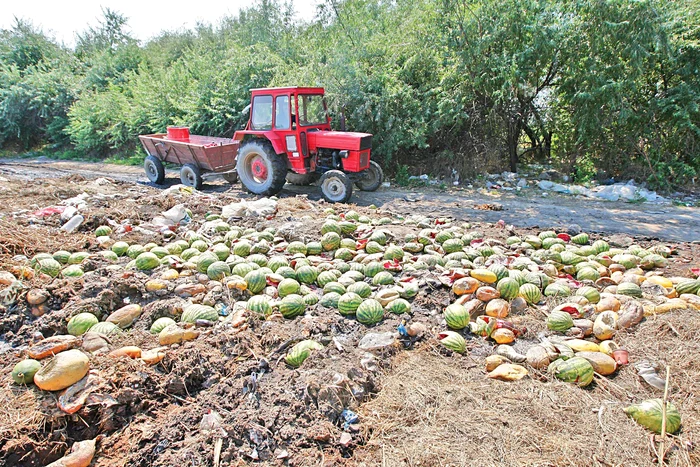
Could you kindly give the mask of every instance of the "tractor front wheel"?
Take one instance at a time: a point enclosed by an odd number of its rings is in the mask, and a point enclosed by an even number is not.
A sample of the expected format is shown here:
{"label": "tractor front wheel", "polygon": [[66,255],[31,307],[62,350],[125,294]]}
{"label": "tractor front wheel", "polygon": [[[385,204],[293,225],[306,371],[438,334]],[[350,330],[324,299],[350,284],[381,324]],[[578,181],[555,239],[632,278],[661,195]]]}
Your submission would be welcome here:
{"label": "tractor front wheel", "polygon": [[376,191],[381,186],[384,177],[382,168],[375,161],[370,161],[370,167],[362,173],[362,178],[356,181],[356,184],[359,189],[363,191]]}
{"label": "tractor front wheel", "polygon": [[192,164],[184,164],[181,169],[180,174],[181,182],[185,185],[196,189],[201,190],[203,182],[200,169],[196,165]]}
{"label": "tractor front wheel", "polygon": [[331,203],[344,203],[348,201],[352,194],[352,183],[346,174],[338,170],[330,170],[323,174],[320,179],[320,187],[324,198]]}
{"label": "tractor front wheel", "polygon": [[285,183],[285,177],[287,173],[287,164],[285,158],[276,154],[269,143],[257,140],[252,140],[247,143],[241,148],[237,157],[237,173],[244,187],[252,193],[267,196],[274,195],[281,191]]}

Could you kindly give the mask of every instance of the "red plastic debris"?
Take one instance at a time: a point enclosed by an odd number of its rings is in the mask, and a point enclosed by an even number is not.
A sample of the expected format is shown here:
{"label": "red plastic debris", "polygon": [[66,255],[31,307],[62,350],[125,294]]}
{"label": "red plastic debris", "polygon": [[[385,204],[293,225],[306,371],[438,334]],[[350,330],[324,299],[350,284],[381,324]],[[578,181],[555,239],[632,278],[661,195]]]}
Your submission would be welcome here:
{"label": "red plastic debris", "polygon": [[39,210],[33,213],[33,216],[39,217],[43,217],[50,216],[56,214],[60,214],[64,212],[65,208],[64,206],[51,206]]}

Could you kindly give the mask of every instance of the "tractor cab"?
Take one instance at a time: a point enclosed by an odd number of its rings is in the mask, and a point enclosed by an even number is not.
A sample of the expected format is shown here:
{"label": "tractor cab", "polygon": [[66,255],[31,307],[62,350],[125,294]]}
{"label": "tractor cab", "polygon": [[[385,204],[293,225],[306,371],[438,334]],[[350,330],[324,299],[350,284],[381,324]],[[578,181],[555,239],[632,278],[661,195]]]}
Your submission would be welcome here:
{"label": "tractor cab", "polygon": [[[353,182],[363,189],[377,189],[384,177],[378,165],[370,162],[372,135],[364,133],[332,131],[324,95],[324,89],[320,87],[282,87],[255,89],[251,91],[250,117],[245,130],[235,132],[234,139],[242,142],[237,164],[238,174],[242,182],[250,191],[260,194],[272,194],[280,191],[285,181],[300,185],[313,183],[330,171],[338,172],[345,177],[342,181],[335,180],[336,196],[328,201],[347,201],[351,193]],[[245,149],[250,145],[256,145],[255,154],[248,155]],[[270,173],[274,170],[284,172],[284,176]],[[262,155],[263,149],[271,154]],[[343,184],[342,190],[337,183]],[[283,160],[282,164],[275,160]]]}

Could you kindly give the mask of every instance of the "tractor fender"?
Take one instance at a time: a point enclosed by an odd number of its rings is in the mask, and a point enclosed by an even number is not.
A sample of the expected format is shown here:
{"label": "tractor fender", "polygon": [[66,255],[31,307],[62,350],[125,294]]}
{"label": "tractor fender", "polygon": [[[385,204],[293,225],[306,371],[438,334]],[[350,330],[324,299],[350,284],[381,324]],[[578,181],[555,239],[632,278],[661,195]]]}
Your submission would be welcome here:
{"label": "tractor fender", "polygon": [[266,139],[270,142],[276,154],[286,154],[286,144],[284,138],[273,131],[252,131],[247,130],[243,131],[237,131],[233,138],[242,142],[254,138]]}

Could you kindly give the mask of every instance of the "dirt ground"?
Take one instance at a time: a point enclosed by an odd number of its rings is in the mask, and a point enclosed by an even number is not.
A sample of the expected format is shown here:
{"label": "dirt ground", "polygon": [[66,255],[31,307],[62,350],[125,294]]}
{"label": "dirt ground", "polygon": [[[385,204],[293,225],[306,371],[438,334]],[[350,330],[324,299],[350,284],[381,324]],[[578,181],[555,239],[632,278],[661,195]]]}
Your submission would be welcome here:
{"label": "dirt ground", "polygon": [[[638,378],[633,363],[646,359],[670,368],[669,397],[682,412],[682,432],[666,438],[667,466],[700,466],[700,344],[698,311],[682,310],[648,317],[635,328],[620,332],[615,340],[630,351],[631,364],[583,389],[534,370],[523,380],[508,383],[487,378],[483,362],[494,350],[494,342],[467,335],[468,355],[460,356],[444,349],[432,336],[443,327],[441,310],[455,299],[448,288],[428,280],[413,302],[409,322],[423,324],[428,331],[423,339],[403,338],[391,347],[370,353],[357,348],[365,333],[395,331],[404,318],[393,314],[371,329],[320,305],[294,319],[248,320],[245,326],[220,325],[203,329],[199,339],[172,347],[163,361],[151,367],[135,360],[96,356],[90,363],[102,379],[101,399],[70,416],[57,409],[55,394],[13,385],[8,373],[35,339],[65,333],[67,319],[79,311],[106,313],[126,303],[139,303],[144,311],[132,330],[114,339],[113,346],[130,345],[153,348],[156,340],[147,330],[154,319],[175,314],[185,301],[171,293],[147,292],[143,286],[148,277],[92,257],[83,267],[93,273],[78,279],[28,279],[27,285],[50,291],[50,313],[36,319],[25,306],[0,307],[0,373],[0,456],[0,466],[43,466],[61,457],[75,441],[98,438],[98,449],[92,467],[212,466],[218,440],[221,466],[256,465],[323,466],[516,466],[658,466],[655,438],[621,412],[624,406],[664,394]],[[99,252],[93,230],[107,220],[145,222],[182,201],[198,219],[232,202],[253,197],[219,180],[212,180],[201,194],[185,197],[144,183],[141,168],[36,161],[0,163],[0,269],[12,270],[15,256],[62,250]],[[700,217],[697,208],[596,202],[564,197],[542,199],[535,190],[524,196],[490,196],[475,192],[416,192],[394,189],[354,195],[352,205],[335,207],[341,213],[350,208],[374,217],[417,214],[468,221],[486,237],[502,241],[513,233],[521,236],[574,223],[591,233],[591,240],[625,234],[618,241],[633,241],[645,247],[661,242],[674,251],[664,276],[688,276],[700,261]],[[245,227],[281,227],[295,222],[287,239],[317,239],[325,208],[314,188],[285,188],[274,219],[242,219]],[[91,203],[84,225],[74,234],[59,233],[57,216],[38,218],[31,213],[86,192]],[[560,301],[548,299],[548,303],[509,317],[524,332],[515,345],[519,351],[529,347],[545,329],[544,312]],[[312,337],[326,346],[310,356],[299,369],[291,369],[282,359],[293,342]],[[241,297],[211,290],[211,298],[231,306]],[[401,225],[383,226],[398,239],[417,228]],[[201,421],[215,412],[221,419],[209,430]],[[131,232],[124,240],[145,243],[150,238]],[[357,414],[357,421],[348,422],[346,408]],[[501,228],[496,222],[502,219],[514,228]]]}
{"label": "dirt ground", "polygon": [[[578,224],[585,232],[618,233],[676,242],[700,242],[700,209],[696,207],[675,206],[666,204],[634,203],[591,200],[587,198],[549,193],[546,198],[538,188],[529,188],[520,192],[472,190],[461,188],[444,191],[428,188],[409,190],[393,187],[388,189],[382,188],[374,193],[355,191],[351,202],[361,206],[375,205],[394,212],[406,215],[418,212],[434,216],[446,216],[473,221],[496,222],[501,219],[518,227],[547,228],[564,228],[571,224]],[[72,174],[78,174],[88,177],[108,176],[118,180],[140,183],[147,183],[143,170],[139,167],[91,163],[62,162],[32,159],[17,161],[0,161],[0,175],[26,179],[66,176]],[[319,190],[315,187],[299,187],[287,185],[280,196],[308,195],[309,199],[317,200],[321,198]],[[218,178],[213,178],[204,189],[208,192],[239,192],[240,185],[230,186]],[[170,169],[166,182],[170,184],[179,183],[178,173]]]}

